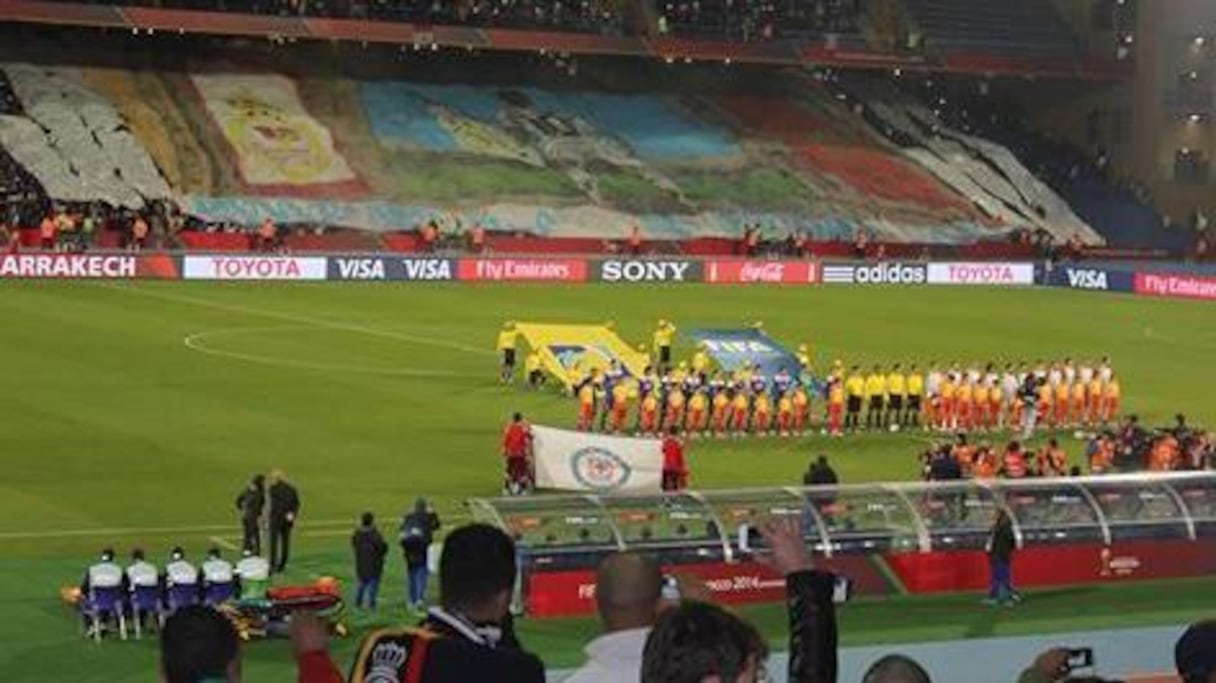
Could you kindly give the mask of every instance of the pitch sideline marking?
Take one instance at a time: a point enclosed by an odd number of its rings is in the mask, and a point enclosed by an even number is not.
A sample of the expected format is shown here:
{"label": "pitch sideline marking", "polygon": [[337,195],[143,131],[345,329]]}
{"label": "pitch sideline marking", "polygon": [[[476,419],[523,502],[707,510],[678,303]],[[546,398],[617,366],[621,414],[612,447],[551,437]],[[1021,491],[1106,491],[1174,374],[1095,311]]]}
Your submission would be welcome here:
{"label": "pitch sideline marking", "polygon": [[202,343],[203,339],[259,332],[312,329],[319,329],[312,326],[300,325],[291,326],[273,326],[234,328],[226,328],[196,332],[183,338],[184,345],[189,349],[212,356],[268,365],[326,371],[422,377],[451,377],[472,376],[443,370],[422,370],[407,368],[382,368],[354,365],[314,363],[270,356],[243,353],[216,348]]}
{"label": "pitch sideline marking", "polygon": [[238,545],[221,537],[216,535],[211,535],[208,540],[217,545],[226,549],[235,551],[241,549]]}
{"label": "pitch sideline marking", "polygon": [[118,291],[138,294],[152,298],[226,311],[276,319],[288,322],[330,329],[354,332],[412,343],[450,349],[478,355],[497,355],[494,351],[485,348],[466,345],[443,339],[397,332],[359,325],[265,309],[223,303],[199,298],[153,291],[133,286],[121,285],[109,282],[98,282],[97,286]]}

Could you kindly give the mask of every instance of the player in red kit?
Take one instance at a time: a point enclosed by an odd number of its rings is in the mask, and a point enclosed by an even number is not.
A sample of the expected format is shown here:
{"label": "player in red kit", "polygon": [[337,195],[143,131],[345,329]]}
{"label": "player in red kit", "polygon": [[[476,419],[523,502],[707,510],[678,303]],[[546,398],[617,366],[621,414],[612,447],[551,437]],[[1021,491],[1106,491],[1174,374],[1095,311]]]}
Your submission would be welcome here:
{"label": "player in red kit", "polygon": [[517,412],[504,431],[502,442],[502,453],[506,462],[505,490],[508,495],[523,495],[531,489],[533,483],[530,462],[532,439],[530,427],[524,420],[522,414]]}
{"label": "player in red kit", "polygon": [[662,474],[662,490],[672,492],[681,490],[687,486],[688,473],[684,455],[684,445],[678,437],[679,427],[673,426],[669,428],[668,435],[662,442],[663,465]]}

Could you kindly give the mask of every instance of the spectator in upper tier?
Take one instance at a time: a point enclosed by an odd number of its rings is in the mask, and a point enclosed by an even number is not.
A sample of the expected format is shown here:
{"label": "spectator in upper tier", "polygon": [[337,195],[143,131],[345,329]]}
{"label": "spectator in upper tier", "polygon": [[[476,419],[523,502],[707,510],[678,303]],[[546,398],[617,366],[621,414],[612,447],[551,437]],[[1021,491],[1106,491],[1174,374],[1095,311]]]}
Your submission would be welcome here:
{"label": "spectator in upper tier", "polygon": [[[424,631],[412,628],[391,628],[374,631],[362,642],[349,683],[387,683],[391,682],[448,683],[456,681],[494,681],[498,683],[544,683],[544,668],[539,659],[523,650],[515,635],[509,608],[516,575],[515,543],[502,531],[487,525],[473,524],[456,529],[446,538],[440,564],[440,607],[431,608],[422,624]],[[328,654],[326,625],[309,613],[297,613],[292,620],[292,636],[297,658],[298,683],[342,683],[346,680]]]}
{"label": "spectator in upper tier", "polygon": [[277,248],[278,238],[278,229],[276,223],[269,217],[265,217],[258,229],[258,243],[260,251],[267,252],[272,252]]}
{"label": "spectator in upper tier", "polygon": [[166,683],[239,683],[241,679],[241,666],[238,636],[231,620],[209,607],[193,606],[179,610],[165,621],[161,634],[161,678]]}
{"label": "spectator in upper tier", "polygon": [[352,535],[351,543],[354,554],[357,580],[358,584],[356,594],[356,608],[375,609],[378,590],[384,567],[387,545],[379,530],[375,525],[373,513],[364,511],[360,519],[360,525]]}
{"label": "spectator in upper tier", "polygon": [[662,577],[659,565],[651,559],[632,553],[617,553],[608,557],[601,563],[597,573],[596,588],[596,603],[605,634],[586,645],[587,662],[564,683],[628,683],[638,681],[641,669],[643,648],[659,610],[662,596]]}

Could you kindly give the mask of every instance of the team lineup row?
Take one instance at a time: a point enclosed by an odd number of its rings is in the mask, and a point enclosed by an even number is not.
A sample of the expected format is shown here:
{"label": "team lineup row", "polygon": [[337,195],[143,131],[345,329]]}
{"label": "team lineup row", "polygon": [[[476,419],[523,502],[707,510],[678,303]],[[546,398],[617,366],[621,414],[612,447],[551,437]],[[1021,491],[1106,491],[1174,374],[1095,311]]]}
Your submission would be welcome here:
{"label": "team lineup row", "polygon": [[[615,433],[659,434],[676,428],[690,433],[711,433],[719,437],[748,435],[801,435],[816,427],[832,436],[862,430],[896,430],[909,427],[953,432],[998,430],[1027,424],[1027,413],[1050,428],[1094,427],[1110,424],[1119,413],[1123,390],[1108,359],[1093,366],[1062,362],[962,368],[958,363],[943,369],[932,363],[925,372],[916,365],[873,366],[868,373],[856,365],[846,370],[838,360],[823,379],[816,378],[808,362],[797,378],[783,370],[767,378],[754,366],[728,373],[703,366],[696,358],[690,363],[681,363],[661,374],[650,368],[640,377],[631,377],[615,362],[604,371],[593,370],[572,386],[578,405],[577,428]],[[528,373],[531,386],[538,386],[545,379],[536,371]]]}

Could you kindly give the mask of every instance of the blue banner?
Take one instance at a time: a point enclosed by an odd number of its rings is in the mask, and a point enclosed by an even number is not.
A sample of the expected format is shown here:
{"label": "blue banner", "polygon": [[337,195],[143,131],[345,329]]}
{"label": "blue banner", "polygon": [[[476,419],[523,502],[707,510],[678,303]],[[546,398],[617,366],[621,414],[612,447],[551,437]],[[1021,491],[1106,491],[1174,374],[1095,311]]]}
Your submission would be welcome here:
{"label": "blue banner", "polygon": [[708,353],[721,368],[727,371],[733,371],[745,366],[759,365],[761,375],[770,378],[784,368],[792,378],[798,378],[801,371],[797,358],[773,339],[757,329],[699,329],[687,333],[695,342],[704,344]]}
{"label": "blue banner", "polygon": [[1047,274],[1047,284],[1051,286],[1097,291],[1126,292],[1132,292],[1134,288],[1134,273],[1130,271],[1114,270],[1083,265],[1068,265],[1066,266],[1057,266]]}

